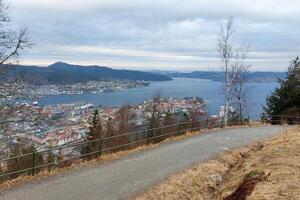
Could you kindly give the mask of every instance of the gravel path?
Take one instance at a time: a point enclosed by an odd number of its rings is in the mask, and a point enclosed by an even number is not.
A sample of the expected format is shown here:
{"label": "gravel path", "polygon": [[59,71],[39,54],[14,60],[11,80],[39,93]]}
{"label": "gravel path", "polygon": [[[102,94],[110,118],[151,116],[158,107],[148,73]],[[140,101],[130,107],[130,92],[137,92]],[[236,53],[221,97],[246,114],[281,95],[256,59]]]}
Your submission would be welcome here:
{"label": "gravel path", "polygon": [[132,154],[122,159],[91,167],[87,167],[80,170],[71,171],[61,176],[51,177],[41,182],[30,184],[26,184],[17,188],[4,191],[0,191],[0,199],[5,200],[100,200],[127,199],[133,195],[146,189],[150,186],[162,180],[170,175],[186,168],[197,162],[213,157],[218,153],[226,149],[245,145],[259,139],[265,139],[275,135],[282,131],[282,127],[278,126],[264,126],[260,127],[238,128],[221,130],[212,132],[180,141],[166,143],[149,150]]}

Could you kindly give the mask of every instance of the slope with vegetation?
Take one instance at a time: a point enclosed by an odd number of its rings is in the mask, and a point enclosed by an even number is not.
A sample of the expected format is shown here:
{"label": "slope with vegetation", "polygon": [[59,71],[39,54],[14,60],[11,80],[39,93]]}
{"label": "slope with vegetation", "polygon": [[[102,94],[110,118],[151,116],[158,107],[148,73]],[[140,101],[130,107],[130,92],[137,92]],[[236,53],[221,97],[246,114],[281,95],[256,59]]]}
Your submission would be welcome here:
{"label": "slope with vegetation", "polygon": [[264,112],[262,117],[267,120],[271,120],[278,123],[280,119],[279,115],[293,116],[293,119],[285,119],[290,123],[297,121],[299,122],[300,118],[300,60],[298,56],[293,60],[292,60],[288,69],[287,79],[285,80],[279,79],[280,87],[276,88],[274,92],[269,96],[267,98],[267,104],[264,108]]}
{"label": "slope with vegetation", "polygon": [[215,159],[197,165],[187,170],[169,178],[169,179],[136,198],[137,200],[152,199],[160,200],[167,199],[189,199],[218,200],[222,199],[231,200],[242,200],[246,199],[253,200],[268,199],[273,200],[277,199],[284,200],[296,200],[300,199],[300,161],[300,129],[287,131],[279,136],[264,142],[259,142],[247,147],[237,149],[223,153]]}

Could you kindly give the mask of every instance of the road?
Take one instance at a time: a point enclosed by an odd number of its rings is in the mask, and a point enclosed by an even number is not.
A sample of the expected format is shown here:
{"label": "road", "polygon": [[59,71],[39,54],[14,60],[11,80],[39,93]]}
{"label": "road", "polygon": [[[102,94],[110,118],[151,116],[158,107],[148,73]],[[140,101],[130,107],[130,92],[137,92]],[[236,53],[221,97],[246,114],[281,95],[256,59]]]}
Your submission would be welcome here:
{"label": "road", "polygon": [[260,127],[255,127],[226,129],[212,132],[180,141],[171,142],[162,144],[149,150],[134,153],[122,159],[98,165],[70,171],[60,176],[51,177],[39,182],[25,184],[16,188],[2,191],[0,191],[0,199],[5,200],[99,200],[128,199],[133,195],[144,190],[161,181],[165,178],[198,162],[212,157],[223,150],[248,144],[256,140],[268,138],[277,134],[282,131],[282,127],[278,126],[262,126]]}

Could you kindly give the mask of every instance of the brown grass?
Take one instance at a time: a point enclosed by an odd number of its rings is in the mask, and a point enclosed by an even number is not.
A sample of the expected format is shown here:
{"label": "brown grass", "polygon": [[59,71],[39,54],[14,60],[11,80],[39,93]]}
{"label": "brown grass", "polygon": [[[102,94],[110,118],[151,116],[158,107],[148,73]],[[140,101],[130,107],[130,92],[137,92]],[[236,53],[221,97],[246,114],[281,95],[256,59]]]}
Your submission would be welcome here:
{"label": "brown grass", "polygon": [[197,165],[171,177],[159,185],[152,188],[145,193],[135,198],[139,200],[150,199],[162,199],[166,200],[175,199],[201,199],[205,200],[224,199],[236,191],[241,185],[247,176],[255,171],[267,176],[267,180],[263,179],[257,182],[251,190],[247,199],[252,200],[261,200],[265,199],[276,200],[296,200],[300,199],[300,128],[286,132],[279,136],[264,142],[255,143],[247,147],[242,148],[226,152],[214,159]]}

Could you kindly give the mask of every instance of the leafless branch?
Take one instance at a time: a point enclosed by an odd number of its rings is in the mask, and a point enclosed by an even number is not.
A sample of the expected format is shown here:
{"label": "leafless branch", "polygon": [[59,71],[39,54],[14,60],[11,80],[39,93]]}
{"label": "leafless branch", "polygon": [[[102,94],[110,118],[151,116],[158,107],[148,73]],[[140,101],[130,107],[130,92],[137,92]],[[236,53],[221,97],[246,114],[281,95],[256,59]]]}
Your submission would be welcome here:
{"label": "leafless branch", "polygon": [[4,64],[14,58],[17,59],[20,53],[20,51],[25,49],[31,47],[32,43],[31,45],[29,38],[27,34],[27,29],[21,29],[17,36],[17,37],[12,36],[15,34],[11,33],[10,32],[11,36],[6,36],[11,38],[7,38],[8,41],[0,43],[1,46],[0,47],[2,47],[3,51],[1,54],[2,56],[0,62],[0,66]]}
{"label": "leafless branch", "polygon": [[230,93],[232,97],[233,102],[236,106],[237,113],[239,117],[240,120],[243,120],[244,116],[245,116],[248,103],[247,99],[249,98],[248,95],[249,89],[247,86],[247,73],[249,73],[249,70],[250,66],[246,62],[249,50],[249,46],[244,47],[246,48],[241,48],[235,51],[234,63],[231,66],[231,73],[230,71],[231,79],[231,89]]}
{"label": "leafless branch", "polygon": [[233,27],[233,18],[229,18],[225,23],[220,25],[220,32],[218,33],[217,42],[218,51],[222,62],[224,66],[224,81],[225,101],[225,105],[224,122],[226,126],[228,119],[228,115],[230,99],[229,93],[230,91],[229,68],[233,53],[233,50],[231,38],[234,32]]}

